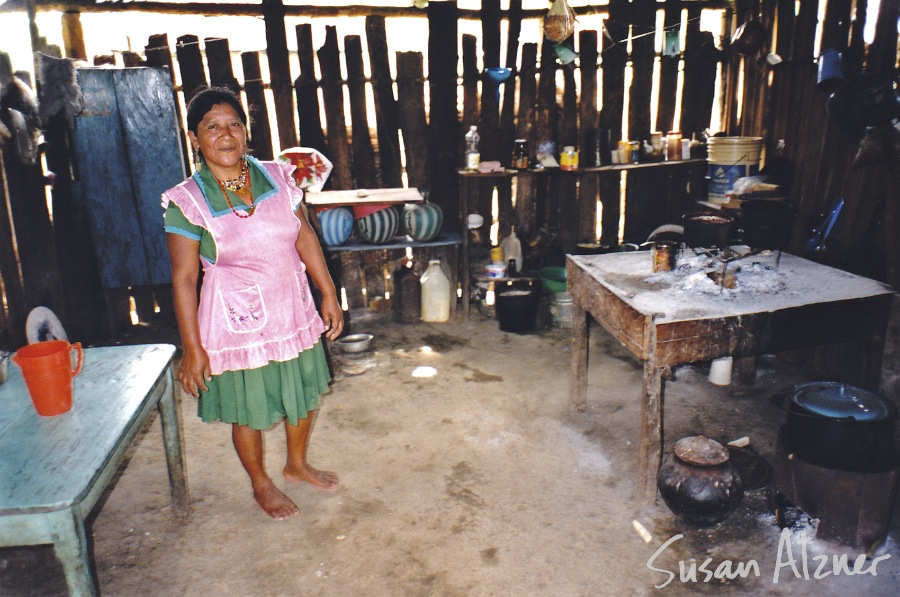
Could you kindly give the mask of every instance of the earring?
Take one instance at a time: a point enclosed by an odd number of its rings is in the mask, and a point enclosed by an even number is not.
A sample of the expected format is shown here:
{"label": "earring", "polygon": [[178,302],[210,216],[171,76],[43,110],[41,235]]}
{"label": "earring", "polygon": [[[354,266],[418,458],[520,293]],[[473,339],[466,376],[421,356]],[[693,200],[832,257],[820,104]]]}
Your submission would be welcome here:
{"label": "earring", "polygon": [[199,152],[197,148],[193,148],[193,160],[195,168],[195,172],[199,174],[202,169],[202,163]]}

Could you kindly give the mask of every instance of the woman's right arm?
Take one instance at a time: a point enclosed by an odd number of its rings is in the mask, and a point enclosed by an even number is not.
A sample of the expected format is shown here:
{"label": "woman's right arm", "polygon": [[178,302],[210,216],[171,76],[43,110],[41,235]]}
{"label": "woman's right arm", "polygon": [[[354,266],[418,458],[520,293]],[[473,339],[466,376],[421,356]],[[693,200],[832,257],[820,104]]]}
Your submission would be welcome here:
{"label": "woman's right arm", "polygon": [[178,234],[167,233],[167,243],[172,265],[172,280],[174,308],[184,351],[178,374],[178,379],[186,392],[196,397],[200,396],[198,389],[207,390],[206,381],[211,379],[208,356],[201,343],[199,330],[197,284],[199,276],[199,242]]}

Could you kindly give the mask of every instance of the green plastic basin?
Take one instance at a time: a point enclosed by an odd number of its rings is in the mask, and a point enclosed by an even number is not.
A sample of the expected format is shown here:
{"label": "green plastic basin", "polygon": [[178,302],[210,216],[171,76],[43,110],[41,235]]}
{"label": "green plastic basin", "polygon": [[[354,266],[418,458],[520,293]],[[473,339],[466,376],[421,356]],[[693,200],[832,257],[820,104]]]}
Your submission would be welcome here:
{"label": "green plastic basin", "polygon": [[547,290],[554,293],[564,293],[567,291],[566,270],[564,266],[548,266],[539,270],[542,282]]}

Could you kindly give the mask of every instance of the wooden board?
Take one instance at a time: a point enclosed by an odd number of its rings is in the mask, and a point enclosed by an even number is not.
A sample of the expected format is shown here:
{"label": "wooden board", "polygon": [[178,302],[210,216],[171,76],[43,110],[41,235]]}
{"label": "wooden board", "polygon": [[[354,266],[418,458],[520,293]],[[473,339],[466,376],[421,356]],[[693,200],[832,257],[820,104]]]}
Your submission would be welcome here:
{"label": "wooden board", "polygon": [[391,188],[389,189],[365,189],[307,192],[305,198],[307,204],[311,206],[351,206],[356,205],[416,203],[425,201],[419,189],[411,188]]}
{"label": "wooden board", "polygon": [[[170,283],[170,266],[162,227],[161,192],[184,179],[184,166],[171,86],[168,76],[163,70],[152,68],[119,69],[99,68],[82,68],[77,71],[78,81],[85,98],[85,110],[77,117],[74,134],[77,171],[76,185],[87,206],[103,286],[113,288]],[[148,123],[153,123],[155,134],[149,138],[146,134]]]}

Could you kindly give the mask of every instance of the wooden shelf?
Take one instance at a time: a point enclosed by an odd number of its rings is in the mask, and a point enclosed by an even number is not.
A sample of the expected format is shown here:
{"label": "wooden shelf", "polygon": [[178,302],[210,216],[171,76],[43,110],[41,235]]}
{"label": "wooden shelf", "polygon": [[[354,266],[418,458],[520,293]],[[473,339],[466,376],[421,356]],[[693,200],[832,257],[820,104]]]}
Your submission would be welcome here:
{"label": "wooden shelf", "polygon": [[395,249],[436,247],[458,245],[462,244],[462,238],[460,234],[456,233],[443,233],[433,240],[420,242],[412,240],[410,237],[395,237],[392,241],[382,244],[377,244],[358,241],[348,242],[341,245],[330,246],[324,244],[323,249],[329,252],[353,252],[377,250],[391,250]]}
{"label": "wooden shelf", "polygon": [[657,168],[670,168],[706,164],[707,158],[695,158],[695,159],[671,161],[637,163],[631,164],[617,164],[600,166],[582,167],[576,170],[563,170],[557,167],[525,170],[506,169],[502,171],[488,172],[475,172],[464,170],[456,170],[459,176],[467,178],[499,178],[511,176],[552,174],[573,175],[602,172],[623,171],[638,169]]}

